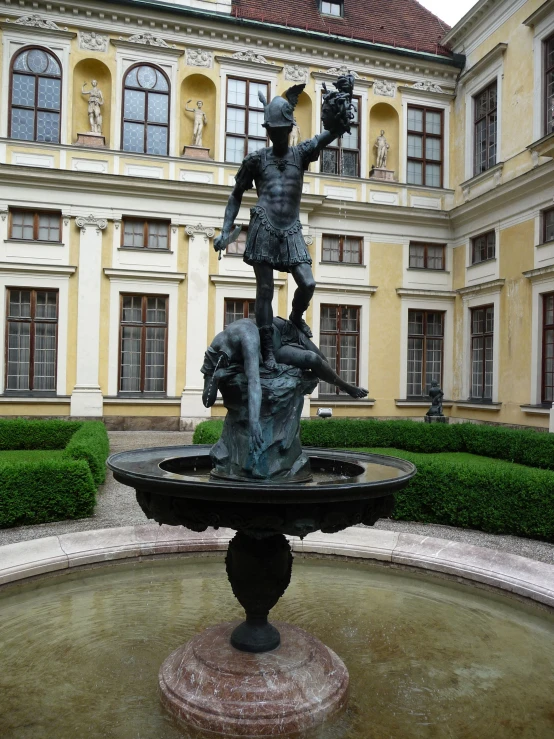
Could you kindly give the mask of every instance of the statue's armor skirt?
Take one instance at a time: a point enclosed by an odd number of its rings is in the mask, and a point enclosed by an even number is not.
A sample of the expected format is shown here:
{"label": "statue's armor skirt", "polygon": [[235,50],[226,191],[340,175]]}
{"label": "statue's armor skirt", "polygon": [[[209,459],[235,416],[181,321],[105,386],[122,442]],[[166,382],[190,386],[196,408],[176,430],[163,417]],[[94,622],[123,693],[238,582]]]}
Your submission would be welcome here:
{"label": "statue's armor skirt", "polygon": [[251,219],[247,237],[244,260],[248,264],[252,265],[263,263],[271,265],[275,270],[289,272],[295,266],[302,263],[313,263],[302,234],[302,226],[299,219],[286,229],[278,229],[272,225],[264,208],[256,205],[251,211]]}

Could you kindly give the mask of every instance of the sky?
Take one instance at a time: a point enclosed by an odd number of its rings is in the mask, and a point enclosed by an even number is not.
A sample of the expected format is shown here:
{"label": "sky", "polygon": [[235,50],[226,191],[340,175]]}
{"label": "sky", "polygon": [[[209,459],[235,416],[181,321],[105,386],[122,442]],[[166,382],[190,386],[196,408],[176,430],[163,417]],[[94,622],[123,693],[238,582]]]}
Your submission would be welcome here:
{"label": "sky", "polygon": [[478,0],[418,0],[421,4],[451,26],[453,26],[463,17],[476,2]]}

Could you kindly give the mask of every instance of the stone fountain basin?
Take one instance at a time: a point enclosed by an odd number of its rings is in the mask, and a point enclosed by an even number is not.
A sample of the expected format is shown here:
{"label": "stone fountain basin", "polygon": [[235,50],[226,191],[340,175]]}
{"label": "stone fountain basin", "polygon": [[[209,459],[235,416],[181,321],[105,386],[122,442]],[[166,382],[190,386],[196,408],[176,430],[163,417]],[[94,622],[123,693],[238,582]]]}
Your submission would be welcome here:
{"label": "stone fountain basin", "polygon": [[302,536],[320,530],[326,533],[333,533],[357,524],[373,525],[379,518],[390,515],[394,505],[393,494],[405,487],[416,472],[415,466],[406,460],[374,454],[311,448],[306,450],[314,478],[306,482],[291,481],[225,480],[211,477],[210,446],[177,446],[173,447],[136,450],[111,455],[107,463],[116,480],[135,489],[138,501],[147,517],[163,524],[180,525],[199,532],[211,527]]}

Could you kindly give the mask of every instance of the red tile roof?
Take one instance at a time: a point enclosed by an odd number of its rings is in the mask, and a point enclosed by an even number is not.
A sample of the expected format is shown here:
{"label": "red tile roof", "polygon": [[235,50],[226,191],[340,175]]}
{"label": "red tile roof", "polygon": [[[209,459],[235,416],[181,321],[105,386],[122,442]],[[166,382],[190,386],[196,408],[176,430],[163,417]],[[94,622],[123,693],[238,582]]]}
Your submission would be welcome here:
{"label": "red tile roof", "polygon": [[349,38],[448,56],[452,53],[440,44],[450,27],[436,16],[414,0],[344,0],[344,17],[333,17],[321,14],[319,10],[319,0],[233,0],[233,16],[311,31],[327,33]]}

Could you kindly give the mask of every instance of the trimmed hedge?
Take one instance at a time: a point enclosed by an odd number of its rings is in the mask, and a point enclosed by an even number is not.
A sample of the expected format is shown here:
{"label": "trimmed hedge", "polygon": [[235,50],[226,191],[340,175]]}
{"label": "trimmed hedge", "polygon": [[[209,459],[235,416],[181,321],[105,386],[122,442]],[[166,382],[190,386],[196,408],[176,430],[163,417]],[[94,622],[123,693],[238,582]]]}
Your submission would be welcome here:
{"label": "trimmed hedge", "polygon": [[68,519],[90,516],[94,511],[97,487],[88,464],[85,460],[58,459],[44,461],[0,464],[0,527],[10,527],[28,524],[37,524]]}
{"label": "trimmed hedge", "polygon": [[98,485],[104,481],[106,472],[105,464],[109,451],[108,436],[103,422],[78,422],[51,420],[42,420],[9,419],[0,421],[0,450],[63,450],[62,455],[52,459],[22,460],[0,460],[0,528],[78,518],[90,516],[94,510]]}
{"label": "trimmed hedge", "polygon": [[[407,421],[392,421],[321,419],[301,422],[301,437],[303,445],[327,448],[385,449],[416,464],[418,473],[404,490],[396,494],[395,519],[415,521],[476,529],[492,533],[538,538],[554,542],[554,471],[554,435],[473,424],[438,425]],[[222,421],[210,421],[199,425],[194,436],[194,443],[213,444],[220,437]],[[463,452],[519,464],[471,464],[466,460],[453,458],[445,452]]]}

